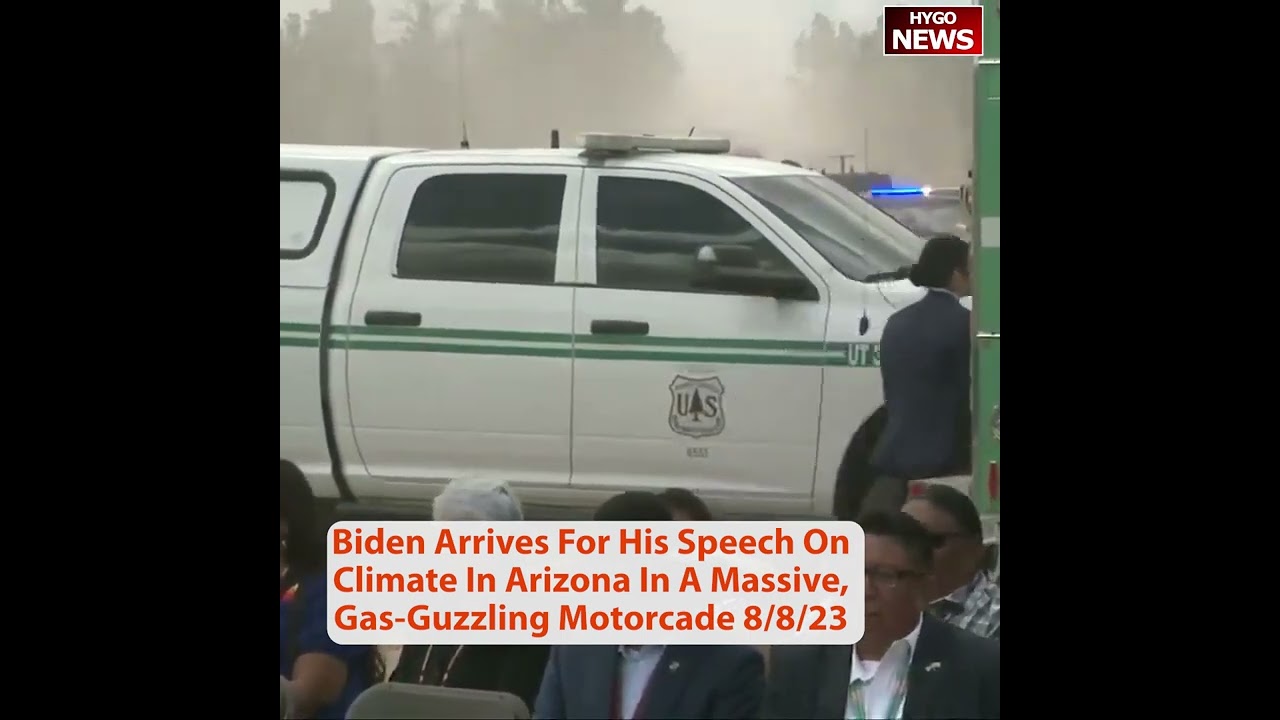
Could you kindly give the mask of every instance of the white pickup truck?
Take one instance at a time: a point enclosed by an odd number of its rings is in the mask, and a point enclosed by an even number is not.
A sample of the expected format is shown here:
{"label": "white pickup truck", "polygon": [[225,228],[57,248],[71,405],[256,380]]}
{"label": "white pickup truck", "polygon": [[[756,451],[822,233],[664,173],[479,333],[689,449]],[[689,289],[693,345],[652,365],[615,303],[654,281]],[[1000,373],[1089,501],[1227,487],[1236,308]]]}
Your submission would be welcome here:
{"label": "white pickup truck", "polygon": [[880,210],[818,173],[780,163],[729,155],[727,140],[590,134],[579,149],[429,150],[281,145],[280,289],[281,457],[303,469],[320,498],[365,508],[423,510],[451,478],[498,477],[513,484],[526,505],[577,512],[625,489],[689,488],[722,513],[840,517],[849,479],[865,469],[882,407],[877,341],[890,313],[924,294],[894,273],[916,260],[923,241]]}

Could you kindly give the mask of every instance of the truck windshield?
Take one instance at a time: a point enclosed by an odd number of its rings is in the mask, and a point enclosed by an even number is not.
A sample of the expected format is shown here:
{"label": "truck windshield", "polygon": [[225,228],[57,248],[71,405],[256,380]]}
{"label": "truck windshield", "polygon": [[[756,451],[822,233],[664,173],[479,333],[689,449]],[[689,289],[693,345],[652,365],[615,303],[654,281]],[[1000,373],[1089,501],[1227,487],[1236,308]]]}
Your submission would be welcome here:
{"label": "truck windshield", "polygon": [[891,217],[829,178],[815,175],[737,177],[734,182],[763,204],[802,237],[835,268],[848,278],[861,280],[871,274],[891,272],[915,263],[925,241]]}

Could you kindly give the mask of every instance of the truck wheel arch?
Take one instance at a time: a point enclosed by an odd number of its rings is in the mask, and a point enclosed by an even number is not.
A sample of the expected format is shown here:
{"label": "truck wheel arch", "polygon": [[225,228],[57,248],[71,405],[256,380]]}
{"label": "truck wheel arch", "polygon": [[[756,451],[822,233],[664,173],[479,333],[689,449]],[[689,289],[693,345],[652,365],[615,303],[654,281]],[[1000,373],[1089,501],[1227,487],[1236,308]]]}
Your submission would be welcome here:
{"label": "truck wheel arch", "polygon": [[839,520],[850,521],[856,519],[857,510],[870,487],[873,473],[870,463],[871,455],[887,421],[887,413],[885,405],[881,405],[866,418],[851,438],[837,470],[833,498],[832,514]]}

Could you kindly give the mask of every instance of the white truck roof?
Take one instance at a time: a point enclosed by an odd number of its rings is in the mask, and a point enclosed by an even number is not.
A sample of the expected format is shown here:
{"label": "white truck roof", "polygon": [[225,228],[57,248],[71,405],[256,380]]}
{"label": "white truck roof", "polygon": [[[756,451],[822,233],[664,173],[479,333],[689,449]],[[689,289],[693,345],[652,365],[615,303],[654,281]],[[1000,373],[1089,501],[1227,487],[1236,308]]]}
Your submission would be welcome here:
{"label": "white truck roof", "polygon": [[387,162],[409,165],[421,164],[425,160],[446,164],[487,163],[585,165],[595,163],[613,167],[685,169],[696,169],[731,178],[782,175],[820,175],[814,171],[769,160],[709,152],[677,152],[662,150],[643,150],[590,159],[584,156],[582,147],[514,149],[492,148],[454,149],[420,149],[397,147],[293,145],[281,144],[281,159],[292,158],[346,160],[366,162],[379,155],[392,155]]}
{"label": "white truck roof", "polygon": [[340,160],[358,160],[367,161],[377,156],[392,153],[412,152],[418,149],[409,148],[362,146],[317,145],[295,144],[280,144],[280,155],[282,159],[287,158],[327,159]]}

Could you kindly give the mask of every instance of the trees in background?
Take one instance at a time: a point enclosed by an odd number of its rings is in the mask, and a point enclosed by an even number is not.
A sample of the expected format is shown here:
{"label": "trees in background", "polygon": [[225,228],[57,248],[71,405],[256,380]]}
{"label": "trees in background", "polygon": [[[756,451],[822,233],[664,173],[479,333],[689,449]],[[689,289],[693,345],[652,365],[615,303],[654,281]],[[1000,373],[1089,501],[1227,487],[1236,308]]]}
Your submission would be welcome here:
{"label": "trees in background", "polygon": [[[622,0],[494,0],[482,6],[478,0],[409,0],[390,18],[399,31],[393,40],[377,42],[374,32],[375,15],[370,0],[330,0],[328,9],[287,17],[281,24],[281,141],[290,142],[457,147],[464,120],[474,146],[541,146],[553,127],[569,134],[585,130],[671,131],[672,117],[682,117],[676,105],[681,66],[666,40],[663,19],[644,6]],[[788,121],[803,138],[804,151],[869,154],[873,169],[931,178],[941,166],[950,174],[968,168],[971,141],[972,63],[968,58],[884,58],[879,27],[862,33],[819,13],[794,43],[794,73]],[[767,156],[790,156],[801,143],[790,147],[760,148]],[[750,117],[733,131],[751,134]],[[726,73],[732,73],[733,57],[725,57]],[[865,157],[853,162],[861,170]]]}
{"label": "trees in background", "polygon": [[927,180],[935,178],[958,179],[971,161],[973,72],[972,58],[884,57],[882,24],[867,32],[857,33],[846,23],[836,23],[823,14],[816,14],[809,28],[800,34],[794,45],[796,73],[793,84],[800,114],[808,119],[811,132],[831,145],[831,153],[851,152],[859,156],[853,163],[861,171],[869,154],[870,169]]}
{"label": "trees in background", "polygon": [[477,146],[542,145],[552,127],[575,131],[600,128],[643,129],[655,109],[667,101],[680,72],[676,56],[666,42],[662,19],[645,7],[627,8],[625,0],[497,0],[487,9],[474,0],[439,5],[428,0],[410,0],[392,18],[400,30],[392,42],[374,42],[374,12],[369,0],[330,0],[329,9],[284,19],[281,30],[281,142],[399,145],[450,147],[460,143],[463,121]]}

